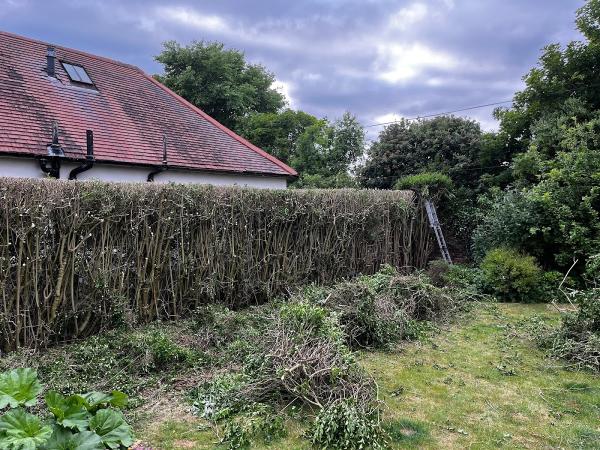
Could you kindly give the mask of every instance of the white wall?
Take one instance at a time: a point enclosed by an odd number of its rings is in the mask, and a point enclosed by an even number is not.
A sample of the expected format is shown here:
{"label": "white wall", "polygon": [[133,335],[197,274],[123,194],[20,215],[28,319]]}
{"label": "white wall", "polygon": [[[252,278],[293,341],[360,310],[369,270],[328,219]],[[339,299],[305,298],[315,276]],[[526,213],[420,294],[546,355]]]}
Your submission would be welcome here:
{"label": "white wall", "polygon": [[[168,170],[155,176],[155,182],[162,183],[174,182],[179,183],[190,183],[220,185],[235,185],[247,187],[274,189],[283,189],[287,187],[286,177],[275,177],[252,175],[176,170]],[[147,167],[125,166],[96,163],[93,168],[78,175],[78,180],[89,180],[93,179],[114,182],[147,182],[147,177],[152,169]],[[32,158],[20,157],[8,157],[0,156],[0,177],[42,178],[46,176],[40,169],[38,161]],[[67,180],[71,170],[79,165],[78,163],[64,162],[61,167],[61,179]]]}

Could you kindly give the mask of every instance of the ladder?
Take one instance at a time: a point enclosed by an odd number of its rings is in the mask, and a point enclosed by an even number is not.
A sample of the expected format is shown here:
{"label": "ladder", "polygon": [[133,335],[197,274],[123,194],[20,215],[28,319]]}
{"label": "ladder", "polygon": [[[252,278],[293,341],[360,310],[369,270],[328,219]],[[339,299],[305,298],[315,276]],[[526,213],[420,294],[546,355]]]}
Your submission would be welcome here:
{"label": "ladder", "polygon": [[425,199],[424,202],[430,224],[434,231],[441,253],[443,258],[447,263],[452,264],[452,262],[446,243],[438,218],[435,206],[429,199]]}

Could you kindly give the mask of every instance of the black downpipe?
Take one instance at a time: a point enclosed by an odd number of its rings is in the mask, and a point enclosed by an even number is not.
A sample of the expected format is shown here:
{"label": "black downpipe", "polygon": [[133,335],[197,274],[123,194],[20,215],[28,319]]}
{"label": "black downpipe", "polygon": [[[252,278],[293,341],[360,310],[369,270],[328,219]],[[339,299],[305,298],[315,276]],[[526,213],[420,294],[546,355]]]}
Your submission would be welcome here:
{"label": "black downpipe", "polygon": [[162,166],[155,169],[149,173],[147,178],[147,182],[154,182],[154,178],[156,175],[168,170],[167,151],[167,142],[166,135],[163,134],[163,157]]}
{"label": "black downpipe", "polygon": [[69,176],[69,180],[76,180],[79,174],[91,169],[93,166],[95,161],[93,151],[93,132],[90,130],[86,130],[86,138],[87,148],[86,161],[79,166],[70,171]]}

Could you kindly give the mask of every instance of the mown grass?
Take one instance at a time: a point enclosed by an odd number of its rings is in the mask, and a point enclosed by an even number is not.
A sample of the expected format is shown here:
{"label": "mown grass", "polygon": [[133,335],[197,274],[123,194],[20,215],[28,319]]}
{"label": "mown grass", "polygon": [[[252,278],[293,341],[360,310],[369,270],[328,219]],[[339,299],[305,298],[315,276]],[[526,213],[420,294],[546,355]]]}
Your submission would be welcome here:
{"label": "mown grass", "polygon": [[[394,440],[393,448],[475,448],[479,449],[514,448],[553,448],[600,449],[600,379],[594,373],[569,371],[560,362],[548,359],[523,333],[524,321],[535,316],[550,322],[557,320],[557,314],[548,305],[490,304],[479,306],[456,324],[424,341],[408,344],[399,352],[362,352],[361,362],[375,377],[379,385],[381,396],[387,405],[385,411],[386,429]],[[137,422],[137,435],[148,445],[156,449],[218,449],[219,436],[202,421],[174,406],[170,415],[167,403],[159,414],[147,413],[146,420]],[[274,443],[253,448],[306,449],[310,447],[301,436],[306,425],[290,419],[287,424],[288,436]]]}

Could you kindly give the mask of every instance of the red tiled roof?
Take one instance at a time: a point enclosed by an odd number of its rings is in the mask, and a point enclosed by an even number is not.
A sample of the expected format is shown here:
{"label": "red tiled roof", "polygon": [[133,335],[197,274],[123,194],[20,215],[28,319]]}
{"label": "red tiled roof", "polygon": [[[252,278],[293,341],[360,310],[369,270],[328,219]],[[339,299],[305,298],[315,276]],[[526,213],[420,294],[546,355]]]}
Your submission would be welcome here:
{"label": "red tiled roof", "polygon": [[[59,140],[67,158],[84,159],[86,151],[86,129],[94,131],[94,155],[97,161],[151,165],[162,165],[163,132],[166,136],[169,166],[189,169],[260,174],[282,176],[298,175],[293,169],[234,133],[136,67],[79,51],[56,46],[56,80],[46,74],[46,52],[48,44],[0,31],[0,153],[39,155],[47,155],[47,145],[52,141],[52,126],[55,121],[59,129]],[[73,85],[59,60],[83,66],[93,81],[97,89]]]}

